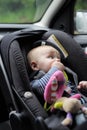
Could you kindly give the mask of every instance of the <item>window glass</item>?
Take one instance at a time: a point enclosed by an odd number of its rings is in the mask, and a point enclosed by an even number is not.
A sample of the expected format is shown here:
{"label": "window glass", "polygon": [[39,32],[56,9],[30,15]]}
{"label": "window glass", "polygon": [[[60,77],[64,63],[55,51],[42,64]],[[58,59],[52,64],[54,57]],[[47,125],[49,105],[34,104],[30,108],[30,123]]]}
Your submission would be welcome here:
{"label": "window glass", "polygon": [[76,1],[75,10],[75,34],[87,34],[87,0],[78,0]]}
{"label": "window glass", "polygon": [[53,1],[51,0],[0,0],[0,23],[32,23],[40,20],[46,10],[51,2]]}

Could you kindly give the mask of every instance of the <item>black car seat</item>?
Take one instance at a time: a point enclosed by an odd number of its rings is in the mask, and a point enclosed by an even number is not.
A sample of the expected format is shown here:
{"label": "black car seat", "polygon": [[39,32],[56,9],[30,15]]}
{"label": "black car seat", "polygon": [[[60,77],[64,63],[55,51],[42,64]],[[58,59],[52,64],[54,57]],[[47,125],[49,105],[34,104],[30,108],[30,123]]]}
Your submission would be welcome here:
{"label": "black car seat", "polygon": [[[87,80],[87,78],[85,74],[87,70],[86,68],[87,64],[87,58],[84,53],[84,52],[79,45],[77,45],[73,39],[65,33],[60,31],[42,30],[36,30],[32,31],[28,30],[25,29],[20,31],[9,34],[4,37],[1,42],[1,55],[3,60],[9,81],[12,92],[10,93],[12,94],[14,98],[13,105],[14,107],[11,106],[11,110],[9,115],[11,124],[13,130],[18,129],[18,130],[22,130],[26,129],[26,130],[30,129],[34,130],[36,129],[41,130],[54,130],[67,129],[67,127],[63,127],[60,123],[64,116],[58,116],[54,114],[50,115],[46,112],[34,93],[33,93],[31,85],[30,87],[29,74],[29,67],[27,66],[27,62],[26,58],[27,52],[31,49],[33,44],[32,43],[40,39],[46,39],[52,34],[56,35],[57,38],[59,38],[61,43],[63,43],[64,48],[65,48],[70,56],[67,57],[64,62],[67,64],[67,62],[72,69],[75,67],[75,71],[76,71],[78,75],[81,71],[77,69],[78,67],[77,68],[74,64],[73,49],[69,49],[73,46],[77,48],[75,49],[78,50],[78,55],[76,51],[74,54],[75,55],[76,54],[77,58],[80,53],[80,59],[78,59],[78,61],[80,60],[77,65],[81,64],[81,70],[83,71],[82,76],[84,77],[80,78],[80,80],[84,79]],[[83,63],[82,65],[81,61],[82,59]],[[9,108],[10,106],[10,102],[8,106]],[[71,60],[72,58],[72,62]]]}

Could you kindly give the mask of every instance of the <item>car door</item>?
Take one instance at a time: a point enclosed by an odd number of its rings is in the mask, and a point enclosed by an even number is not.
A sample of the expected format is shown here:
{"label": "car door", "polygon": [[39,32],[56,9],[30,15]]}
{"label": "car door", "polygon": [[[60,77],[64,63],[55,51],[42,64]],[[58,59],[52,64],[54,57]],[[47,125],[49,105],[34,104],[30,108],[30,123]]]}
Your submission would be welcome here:
{"label": "car door", "polygon": [[[74,12],[75,16],[74,21],[74,28],[75,26],[74,31],[74,38],[77,42],[78,43],[83,47],[86,54],[87,54],[87,1],[86,0],[83,2],[80,0],[81,1],[78,0],[77,1],[74,8]],[[81,5],[78,9],[79,4],[82,5],[80,4],[84,5],[81,7]]]}

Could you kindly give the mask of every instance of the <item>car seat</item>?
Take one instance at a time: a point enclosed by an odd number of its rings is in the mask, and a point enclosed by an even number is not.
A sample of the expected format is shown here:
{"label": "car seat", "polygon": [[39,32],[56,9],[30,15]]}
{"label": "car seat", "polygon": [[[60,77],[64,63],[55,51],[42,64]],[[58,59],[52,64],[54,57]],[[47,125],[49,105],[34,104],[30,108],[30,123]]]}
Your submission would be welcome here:
{"label": "car seat", "polygon": [[[16,107],[12,108],[11,106],[11,110],[9,116],[11,124],[13,130],[18,129],[18,130],[22,130],[26,129],[26,130],[30,129],[35,130],[53,130],[68,129],[67,127],[63,127],[60,123],[64,117],[63,113],[62,115],[58,114],[60,115],[51,114],[49,117],[49,113],[48,113],[44,110],[42,105],[34,93],[33,93],[31,85],[30,87],[29,74],[29,67],[27,64],[26,56],[29,49],[31,49],[33,44],[32,43],[40,39],[45,39],[47,40],[50,35],[53,34],[57,35],[56,37],[61,39],[60,42],[63,43],[64,47],[67,51],[70,56],[66,57],[64,62],[69,64],[69,67],[74,68],[74,66],[78,74],[80,73],[80,69],[79,72],[76,66],[75,66],[73,62],[74,60],[73,53],[72,46],[76,47],[76,50],[78,50],[78,53],[74,53],[75,54],[81,54],[80,59],[80,60],[84,61],[82,67],[81,67],[84,72],[86,72],[87,70],[86,68],[87,64],[87,57],[85,56],[83,51],[79,45],[75,44],[75,42],[71,36],[69,36],[65,33],[60,31],[42,30],[37,30],[31,31],[26,29],[24,30],[19,31],[9,34],[8,34],[2,39],[1,44],[1,54],[5,67],[9,81],[12,92],[10,93],[13,94],[14,100],[13,105]],[[84,74],[83,76],[85,80],[87,78],[85,74],[83,73]],[[72,58],[72,62],[70,64],[69,62],[71,61]],[[69,45],[70,48],[66,47]],[[67,43],[67,45],[66,45],[65,44]],[[70,45],[71,44],[72,42],[72,45]],[[10,103],[9,106],[10,108]]]}

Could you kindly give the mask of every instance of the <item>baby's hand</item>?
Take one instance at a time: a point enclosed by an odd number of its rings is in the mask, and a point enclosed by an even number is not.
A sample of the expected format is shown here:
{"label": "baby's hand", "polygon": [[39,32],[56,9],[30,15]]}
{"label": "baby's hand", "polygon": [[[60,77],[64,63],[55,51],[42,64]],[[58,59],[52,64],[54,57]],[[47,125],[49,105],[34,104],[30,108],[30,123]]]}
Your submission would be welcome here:
{"label": "baby's hand", "polygon": [[79,89],[87,89],[87,81],[82,81],[78,83],[80,84],[76,87]]}
{"label": "baby's hand", "polygon": [[53,62],[51,67],[56,66],[59,70],[64,71],[65,67],[61,62],[55,61]]}

